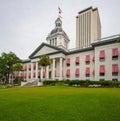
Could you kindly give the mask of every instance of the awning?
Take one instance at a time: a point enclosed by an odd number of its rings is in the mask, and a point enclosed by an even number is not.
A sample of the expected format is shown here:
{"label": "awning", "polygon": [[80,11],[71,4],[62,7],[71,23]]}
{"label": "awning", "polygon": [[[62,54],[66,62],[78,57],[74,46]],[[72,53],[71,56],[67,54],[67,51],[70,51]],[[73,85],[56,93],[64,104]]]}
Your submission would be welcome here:
{"label": "awning", "polygon": [[79,69],[78,67],[75,71],[75,75],[79,75]]}
{"label": "awning", "polygon": [[66,64],[70,64],[70,58],[67,58],[66,63]]}
{"label": "awning", "polygon": [[90,74],[90,68],[86,68],[86,74]]}
{"label": "awning", "polygon": [[67,69],[66,74],[68,77],[70,74],[70,69]]}
{"label": "awning", "polygon": [[113,73],[117,73],[118,71],[118,66],[119,65],[116,64],[112,65],[112,71]]}
{"label": "awning", "polygon": [[100,66],[100,73],[105,73],[105,67],[104,66]]}
{"label": "awning", "polygon": [[90,61],[90,55],[87,55],[85,61],[88,62]]}
{"label": "awning", "polygon": [[118,48],[114,48],[113,50],[112,48],[112,56],[116,57],[117,55],[118,57]]}
{"label": "awning", "polygon": [[79,63],[79,57],[76,57],[75,62],[75,63]]}
{"label": "awning", "polygon": [[104,59],[105,57],[105,53],[103,49],[101,52],[100,50],[100,56],[99,54],[100,59]]}

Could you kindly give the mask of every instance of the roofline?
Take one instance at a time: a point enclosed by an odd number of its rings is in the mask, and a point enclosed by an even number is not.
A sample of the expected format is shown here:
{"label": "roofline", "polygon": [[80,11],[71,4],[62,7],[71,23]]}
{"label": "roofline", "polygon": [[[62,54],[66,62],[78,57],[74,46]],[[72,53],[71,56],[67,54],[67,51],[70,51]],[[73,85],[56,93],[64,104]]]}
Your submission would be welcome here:
{"label": "roofline", "polygon": [[80,14],[87,11],[91,9],[93,9],[91,5],[90,7],[89,7],[78,12],[78,14]]}
{"label": "roofline", "polygon": [[83,48],[79,48],[75,50],[67,52],[67,55],[74,54],[81,52],[90,51],[90,50],[94,50],[95,49],[91,46],[92,47]]}
{"label": "roofline", "polygon": [[30,59],[26,59],[21,61],[23,62],[21,63],[27,63],[32,61]]}
{"label": "roofline", "polygon": [[103,38],[99,40],[97,40],[93,43],[90,45],[95,46],[100,46],[108,44],[112,43],[111,44],[115,42],[116,42],[117,39],[120,38],[120,34],[116,34],[118,35],[115,35]]}
{"label": "roofline", "polygon": [[40,56],[36,56],[29,59],[34,59],[40,57],[44,55],[49,55],[47,56],[55,54],[62,53],[66,55],[68,53],[66,52],[61,50],[59,51],[50,53],[41,55]]}
{"label": "roofline", "polygon": [[51,44],[43,43],[42,44],[38,46],[35,50],[29,57],[31,59],[34,54],[45,45],[46,46],[47,46],[60,51],[65,52],[64,50],[55,46],[49,45]]}

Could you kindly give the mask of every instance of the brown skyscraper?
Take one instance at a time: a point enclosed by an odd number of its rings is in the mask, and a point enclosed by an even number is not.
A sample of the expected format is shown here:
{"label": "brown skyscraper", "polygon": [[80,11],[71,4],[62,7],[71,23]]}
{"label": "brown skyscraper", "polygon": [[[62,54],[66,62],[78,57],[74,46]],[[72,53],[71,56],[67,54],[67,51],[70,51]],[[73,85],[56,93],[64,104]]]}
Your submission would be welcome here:
{"label": "brown skyscraper", "polygon": [[90,7],[88,8],[83,10],[79,12],[78,13],[77,17],[76,18],[76,48],[80,48],[89,47],[91,43],[98,39],[101,39],[101,24],[99,16],[98,9],[96,8],[92,9],[94,8]]}

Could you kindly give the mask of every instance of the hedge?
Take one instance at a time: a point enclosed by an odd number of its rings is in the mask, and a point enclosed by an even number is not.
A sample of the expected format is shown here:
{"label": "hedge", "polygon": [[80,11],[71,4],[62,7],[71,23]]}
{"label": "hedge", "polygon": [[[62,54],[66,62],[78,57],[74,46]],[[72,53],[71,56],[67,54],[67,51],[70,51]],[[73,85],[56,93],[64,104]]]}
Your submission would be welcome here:
{"label": "hedge", "polygon": [[57,80],[47,80],[43,81],[43,84],[46,85],[64,85],[75,86],[88,87],[90,85],[101,85],[103,87],[120,87],[120,82],[119,81],[115,82],[111,81],[95,81],[81,80],[59,80],[61,81]]}

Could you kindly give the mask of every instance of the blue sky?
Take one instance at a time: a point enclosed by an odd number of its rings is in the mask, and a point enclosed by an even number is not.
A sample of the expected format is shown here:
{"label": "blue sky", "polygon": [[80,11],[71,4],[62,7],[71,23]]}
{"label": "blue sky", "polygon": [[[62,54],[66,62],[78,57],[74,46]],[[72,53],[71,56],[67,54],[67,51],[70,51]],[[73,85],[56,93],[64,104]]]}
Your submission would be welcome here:
{"label": "blue sky", "polygon": [[13,52],[19,57],[22,59],[27,59],[30,54],[43,42],[46,42],[46,37],[55,26],[54,22],[58,16],[58,7],[59,5],[63,12],[62,14],[63,28],[69,37],[71,41],[70,44],[70,48],[75,48],[76,32],[76,17],[79,11],[80,11],[88,7],[93,6],[93,8],[97,7],[99,11],[100,18],[102,27],[102,38],[104,37],[111,36],[116,34],[120,34],[120,13],[119,15],[120,9],[120,1],[118,0],[0,0],[0,54],[3,52],[8,52],[12,51]]}

